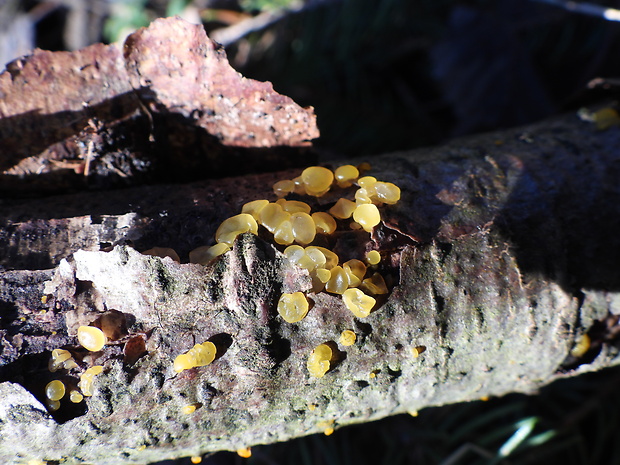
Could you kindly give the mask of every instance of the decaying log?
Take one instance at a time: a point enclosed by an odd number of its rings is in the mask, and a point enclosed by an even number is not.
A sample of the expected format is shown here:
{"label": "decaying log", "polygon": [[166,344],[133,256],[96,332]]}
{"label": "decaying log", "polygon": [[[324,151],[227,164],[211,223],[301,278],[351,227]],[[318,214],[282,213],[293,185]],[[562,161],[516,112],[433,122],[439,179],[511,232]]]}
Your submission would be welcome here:
{"label": "decaying log", "polygon": [[[240,235],[231,251],[206,266],[186,263],[189,249],[209,243],[220,221],[238,212],[244,202],[259,198],[276,199],[270,189],[273,181],[298,174],[289,172],[207,181],[186,185],[131,188],[119,193],[85,193],[35,200],[21,200],[0,206],[3,263],[1,305],[0,457],[3,461],[35,459],[101,463],[138,463],[274,442],[408,411],[514,392],[530,393],[555,379],[618,364],[617,322],[620,311],[619,225],[620,219],[620,130],[601,131],[572,115],[533,126],[470,138],[438,148],[376,157],[370,175],[400,185],[403,199],[396,205],[382,208],[383,222],[371,236],[354,232],[340,236],[332,246],[346,256],[371,247],[383,251],[382,272],[393,278],[393,292],[365,319],[356,319],[335,295],[308,293],[313,305],[304,321],[288,325],[274,309],[281,292],[310,289],[309,276],[287,262],[268,236]],[[71,384],[84,367],[95,362],[105,367],[95,382],[95,395],[74,406],[66,401],[52,416],[42,404],[44,383],[60,376]],[[98,322],[109,313],[121,319],[123,332],[92,360],[78,347],[75,335],[78,325]],[[355,330],[359,340],[351,347],[338,346],[339,359],[323,378],[311,378],[306,368],[307,355],[320,343],[336,343],[343,329]],[[175,374],[171,365],[176,355],[207,339],[219,348],[213,364]],[[67,374],[47,372],[50,349],[70,348],[82,366]],[[138,253],[155,245],[178,250],[182,264]],[[575,357],[570,351],[586,332],[593,341],[589,350]],[[195,403],[200,406],[190,415],[180,413],[184,406]],[[427,349],[415,359],[411,349],[421,346]]]}

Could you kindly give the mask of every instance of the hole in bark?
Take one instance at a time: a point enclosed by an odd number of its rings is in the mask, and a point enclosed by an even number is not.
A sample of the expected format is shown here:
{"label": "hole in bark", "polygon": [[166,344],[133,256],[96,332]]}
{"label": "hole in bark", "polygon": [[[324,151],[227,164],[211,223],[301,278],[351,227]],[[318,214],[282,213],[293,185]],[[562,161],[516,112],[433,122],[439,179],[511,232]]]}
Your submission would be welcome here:
{"label": "hole in bark", "polygon": [[220,333],[209,337],[208,341],[212,342],[217,348],[215,360],[220,358],[227,352],[228,348],[232,345],[233,339],[231,335],[227,333]]}

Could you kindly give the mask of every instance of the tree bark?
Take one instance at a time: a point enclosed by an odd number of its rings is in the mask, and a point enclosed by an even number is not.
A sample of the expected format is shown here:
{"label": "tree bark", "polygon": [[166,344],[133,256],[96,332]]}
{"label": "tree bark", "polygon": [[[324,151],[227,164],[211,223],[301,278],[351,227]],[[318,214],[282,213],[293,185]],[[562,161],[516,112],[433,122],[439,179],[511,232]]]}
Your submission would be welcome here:
{"label": "tree bark", "polygon": [[[15,269],[2,272],[2,365],[0,391],[0,456],[5,461],[30,458],[105,463],[138,463],[281,441],[337,427],[424,408],[517,392],[530,393],[556,379],[618,364],[617,323],[620,250],[617,235],[620,212],[620,133],[616,127],[603,132],[571,115],[533,126],[460,140],[442,147],[374,157],[371,175],[402,187],[402,201],[382,209],[383,222],[371,235],[355,232],[341,235],[332,246],[346,256],[373,247],[383,252],[382,272],[394,280],[394,290],[367,318],[357,320],[334,294],[308,294],[313,305],[303,322],[286,324],[274,309],[281,292],[310,289],[309,275],[288,263],[267,236],[240,235],[232,250],[205,267],[139,254],[153,245],[174,247],[185,263],[190,249],[208,243],[220,221],[239,212],[241,204],[257,198],[273,199],[272,182],[299,174],[292,171],[171,186],[150,186],[105,193],[82,193],[45,199],[13,201],[1,207],[4,267]],[[89,363],[105,366],[95,382],[96,394],[77,406],[65,402],[52,416],[41,403],[45,382],[60,377],[70,384]],[[75,336],[79,324],[98,323],[108,314],[121,315],[123,332],[100,353],[90,357],[78,348]],[[323,378],[312,378],[305,367],[308,354],[320,343],[336,344],[343,329],[355,330],[359,340],[351,347],[338,346],[338,359]],[[175,373],[171,363],[178,354],[207,339],[215,343],[219,355],[211,365]],[[81,367],[65,374],[46,372],[50,349],[71,348]],[[585,355],[573,356],[571,351],[586,332],[593,342]],[[180,413],[184,406],[195,403],[200,406],[191,415]],[[145,353],[131,354],[137,340],[144,341]],[[411,349],[422,346],[427,349],[416,359]],[[111,251],[98,250],[116,243]]]}

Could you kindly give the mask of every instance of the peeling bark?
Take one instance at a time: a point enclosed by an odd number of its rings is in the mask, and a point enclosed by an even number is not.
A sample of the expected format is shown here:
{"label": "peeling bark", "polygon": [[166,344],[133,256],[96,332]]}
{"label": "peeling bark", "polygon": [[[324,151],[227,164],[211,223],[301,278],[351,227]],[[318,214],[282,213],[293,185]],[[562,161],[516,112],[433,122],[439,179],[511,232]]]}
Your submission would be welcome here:
{"label": "peeling bark", "polygon": [[[387,299],[366,319],[355,319],[338,297],[323,293],[310,296],[315,304],[302,322],[289,325],[280,319],[274,307],[281,292],[309,289],[309,276],[289,265],[267,237],[240,236],[232,251],[205,267],[142,255],[136,251],[156,246],[175,247],[184,262],[190,249],[209,243],[218,224],[250,199],[272,198],[272,181],[293,176],[290,172],[208,181],[180,186],[154,186],[129,189],[119,193],[84,193],[34,201],[22,199],[0,207],[3,266],[16,269],[0,273],[1,287],[0,456],[8,463],[17,451],[24,458],[111,463],[138,463],[274,442],[321,431],[330,420],[338,427],[423,408],[518,392],[530,393],[556,379],[618,364],[617,328],[620,247],[617,238],[620,219],[620,131],[616,128],[601,132],[573,115],[534,126],[471,138],[438,148],[376,157],[371,174],[402,187],[402,199],[396,206],[383,208],[384,221],[370,239],[385,253],[384,271],[394,277],[396,285]],[[127,331],[92,361],[105,367],[83,409],[67,407],[50,416],[41,403],[43,384],[57,375],[45,371],[51,348],[71,347],[81,360],[75,336],[77,325],[95,322],[111,310],[122,313]],[[310,378],[305,365],[309,352],[320,343],[336,342],[343,329],[354,329],[359,339],[353,347],[339,347],[339,361],[323,378]],[[176,374],[171,367],[176,355],[207,339],[218,346],[218,358],[210,365]],[[145,340],[146,354],[131,364],[124,355],[124,343],[137,336]],[[592,337],[592,348],[579,358],[569,354],[579,337],[587,332]],[[334,248],[365,248],[369,238],[360,234],[335,243]],[[182,406],[201,403],[192,415],[181,414]],[[418,358],[412,356],[412,347],[427,347]],[[68,382],[82,369],[66,374]],[[115,244],[109,253],[98,249]]]}
{"label": "peeling bark", "polygon": [[130,35],[123,44],[97,44],[75,52],[53,52],[38,50],[9,64],[0,79],[0,193],[13,196],[25,193],[134,185],[164,178],[170,182],[278,169],[305,164],[310,156],[307,152],[311,140],[318,136],[314,112],[300,107],[288,97],[275,93],[271,84],[244,78],[229,65],[224,51],[207,37],[203,28],[176,18],[160,19]]}

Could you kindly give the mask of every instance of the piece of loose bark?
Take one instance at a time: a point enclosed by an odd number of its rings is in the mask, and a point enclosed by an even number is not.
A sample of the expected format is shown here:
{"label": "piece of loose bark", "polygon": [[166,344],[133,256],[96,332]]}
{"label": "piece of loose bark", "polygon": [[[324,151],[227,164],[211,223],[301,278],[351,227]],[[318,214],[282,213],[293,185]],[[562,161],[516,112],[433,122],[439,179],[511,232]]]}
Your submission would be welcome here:
{"label": "piece of loose bark", "polygon": [[[573,115],[534,126],[471,138],[434,149],[380,156],[374,160],[371,175],[402,187],[401,202],[382,209],[384,221],[373,233],[344,236],[333,245],[346,252],[375,247],[383,251],[382,269],[397,285],[368,318],[356,319],[335,295],[308,293],[313,305],[304,321],[289,325],[278,316],[275,305],[281,293],[310,288],[309,275],[288,263],[267,236],[240,235],[233,249],[206,267],[144,255],[122,243],[132,242],[140,251],[159,245],[177,249],[183,262],[191,248],[209,243],[220,220],[238,212],[242,202],[269,197],[273,181],[296,172],[210,181],[183,186],[128,189],[119,194],[81,194],[40,201],[22,201],[1,208],[3,249],[14,247],[3,266],[19,263],[21,269],[0,273],[1,344],[0,423],[0,457],[6,461],[15,457],[105,463],[139,463],[273,442],[408,411],[514,392],[532,392],[556,379],[618,364],[618,343],[620,231],[620,132],[617,127],[602,132]],[[60,377],[73,384],[85,365],[102,364],[105,371],[95,379],[95,395],[74,406],[66,401],[52,417],[41,403],[45,382]],[[77,346],[76,331],[79,324],[101,325],[108,319],[122,318],[123,333],[90,360]],[[323,378],[310,378],[305,364],[309,353],[320,343],[336,344],[343,329],[355,330],[359,340],[351,347],[338,346],[338,359]],[[211,365],[176,373],[171,369],[174,357],[206,339],[217,345],[218,356]],[[51,348],[70,348],[82,367],[66,374],[46,371]],[[572,352],[586,333],[593,340],[588,351]],[[54,270],[30,270],[42,263],[59,265]],[[107,241],[119,243],[109,252],[97,250]],[[32,257],[19,258],[29,242],[32,246]],[[181,412],[190,403],[199,406],[191,415]],[[58,264],[61,255],[76,252]]]}
{"label": "piece of loose bark", "polygon": [[302,165],[308,158],[307,149],[318,134],[313,110],[301,108],[289,98],[275,92],[271,84],[244,78],[229,65],[224,51],[206,36],[203,28],[176,18],[158,20],[130,35],[123,44],[97,44],[75,52],[53,52],[36,50],[30,55],[10,63],[0,77],[0,173],[0,182],[5,195],[28,192],[138,184],[163,178],[169,180],[189,180]]}

